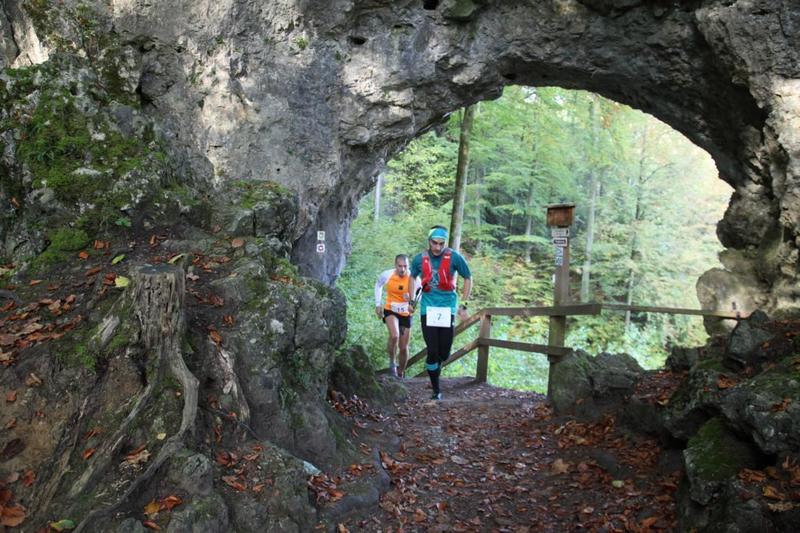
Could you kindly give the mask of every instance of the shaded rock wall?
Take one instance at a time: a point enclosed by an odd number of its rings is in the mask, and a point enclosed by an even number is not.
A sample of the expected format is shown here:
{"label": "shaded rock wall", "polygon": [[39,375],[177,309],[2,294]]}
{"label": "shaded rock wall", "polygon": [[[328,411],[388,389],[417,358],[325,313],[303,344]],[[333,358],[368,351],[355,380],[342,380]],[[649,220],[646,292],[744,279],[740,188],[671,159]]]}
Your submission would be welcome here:
{"label": "shaded rock wall", "polygon": [[[793,311],[798,305],[796,284],[800,222],[800,137],[797,126],[800,92],[797,28],[800,23],[800,10],[791,3],[767,0],[687,3],[554,0],[541,2],[502,0],[424,2],[420,1],[280,0],[266,3],[246,0],[188,1],[114,0],[93,4],[92,32],[112,35],[136,54],[139,76],[137,92],[146,111],[162,120],[172,142],[192,154],[197,186],[214,188],[227,180],[273,180],[298,192],[299,204],[293,258],[304,272],[331,283],[342,268],[349,245],[348,230],[359,198],[371,188],[385,161],[412,139],[461,106],[498,95],[505,84],[553,85],[590,90],[651,113],[673,126],[714,156],[723,179],[736,188],[729,208],[717,231],[728,252],[722,278],[748,293],[746,305]],[[9,1],[0,28],[4,32],[0,60],[6,65],[47,58],[47,51],[64,45],[64,36],[80,49],[87,28],[67,29],[56,8],[33,13]],[[321,258],[312,252],[319,228],[328,231],[328,253]],[[37,35],[23,39],[8,36],[24,35],[31,24]]]}

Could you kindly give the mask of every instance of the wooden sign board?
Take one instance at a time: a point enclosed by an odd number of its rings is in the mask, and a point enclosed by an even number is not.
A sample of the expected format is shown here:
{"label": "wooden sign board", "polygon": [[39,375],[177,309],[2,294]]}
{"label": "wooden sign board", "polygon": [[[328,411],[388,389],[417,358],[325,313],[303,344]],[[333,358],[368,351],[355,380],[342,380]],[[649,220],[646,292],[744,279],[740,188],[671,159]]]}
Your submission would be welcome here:
{"label": "wooden sign board", "polygon": [[547,206],[547,219],[546,221],[548,226],[563,227],[568,227],[572,225],[573,221],[575,204],[570,203],[568,204],[552,204]]}

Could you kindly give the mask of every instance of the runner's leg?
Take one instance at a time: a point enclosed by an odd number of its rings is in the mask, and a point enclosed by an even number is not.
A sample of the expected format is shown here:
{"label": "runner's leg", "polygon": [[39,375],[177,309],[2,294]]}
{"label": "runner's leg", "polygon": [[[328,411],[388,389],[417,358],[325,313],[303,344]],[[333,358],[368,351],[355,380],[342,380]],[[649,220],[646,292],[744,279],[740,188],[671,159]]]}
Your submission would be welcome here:
{"label": "runner's leg", "polygon": [[426,315],[422,315],[422,329],[427,348],[426,367],[431,383],[434,395],[439,393],[439,376],[440,372],[439,353],[439,342],[438,327],[428,327],[426,321]]}
{"label": "runner's leg", "polygon": [[454,329],[455,331],[454,322],[455,322],[454,317],[451,316],[451,326],[448,328],[440,328],[439,345],[440,363],[446,362],[451,353],[454,336]]}
{"label": "runner's leg", "polygon": [[436,386],[434,390],[436,393],[440,392],[440,378],[442,367],[449,357],[454,335],[454,321],[451,317],[451,326],[448,328],[437,328],[437,341],[437,355],[436,362],[438,363],[438,367],[435,378]]}
{"label": "runner's leg", "polygon": [[406,327],[400,327],[399,346],[399,361],[398,374],[400,377],[404,377],[408,356],[408,346],[410,338],[410,328]]}
{"label": "runner's leg", "polygon": [[390,371],[393,375],[397,376],[396,363],[396,356],[399,334],[398,318],[395,316],[390,314],[385,316],[385,321],[388,331],[387,349],[389,358],[389,365]]}

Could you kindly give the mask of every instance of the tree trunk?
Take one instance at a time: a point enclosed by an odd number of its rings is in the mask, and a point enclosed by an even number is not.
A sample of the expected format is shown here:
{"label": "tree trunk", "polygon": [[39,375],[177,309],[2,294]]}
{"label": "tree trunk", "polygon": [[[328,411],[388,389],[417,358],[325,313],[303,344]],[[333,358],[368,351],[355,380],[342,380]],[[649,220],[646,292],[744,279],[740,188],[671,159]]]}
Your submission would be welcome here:
{"label": "tree trunk", "polygon": [[463,219],[463,215],[466,192],[466,184],[467,172],[469,164],[469,147],[470,133],[474,118],[475,106],[467,106],[464,110],[461,126],[457,167],[456,172],[455,187],[450,229],[450,247],[458,251],[460,248]]}
{"label": "tree trunk", "polygon": [[[531,212],[535,193],[535,187],[531,185],[528,192],[528,196],[526,206],[527,215],[526,220],[526,226],[525,235],[526,239],[529,238],[532,233],[533,216]],[[530,263],[531,259],[532,245],[526,240],[525,247],[525,253],[524,258],[526,263]]]}
{"label": "tree trunk", "polygon": [[[599,188],[599,182],[597,178],[598,169],[590,168],[589,171],[589,210],[587,218],[585,251],[581,279],[580,298],[581,302],[587,302],[589,299],[589,293],[591,277],[592,254],[595,226],[596,206],[598,198]],[[589,118],[592,130],[591,150],[594,154],[597,149],[597,139],[596,108],[597,104],[594,98],[591,102],[589,112]]]}
{"label": "tree trunk", "polygon": [[599,194],[599,183],[596,172],[591,172],[589,190],[590,188],[589,209],[586,226],[586,242],[585,247],[584,262],[582,270],[580,296],[581,303],[589,301],[589,294],[591,274],[593,244],[595,229],[596,207]]}
{"label": "tree trunk", "polygon": [[[642,131],[642,139],[638,174],[633,185],[636,192],[633,221],[631,225],[630,263],[626,293],[626,304],[631,306],[632,300],[632,295],[635,284],[635,275],[634,264],[637,259],[639,222],[643,219],[643,208],[642,204],[644,183],[645,179],[644,170],[647,142],[647,126],[645,125]],[[625,332],[629,330],[631,319],[631,312],[626,310],[625,317]]]}
{"label": "tree trunk", "polygon": [[375,188],[374,216],[373,218],[374,222],[378,222],[380,216],[381,200],[382,188],[384,180],[384,172],[382,172],[378,175],[377,182]]}
{"label": "tree trunk", "polygon": [[[482,207],[481,203],[482,197],[482,193],[483,179],[485,175],[485,168],[482,167],[475,170],[475,176],[476,203],[475,216],[475,225],[478,230],[480,230],[482,222]],[[482,239],[478,239],[476,242],[475,250],[478,255],[482,247]]]}

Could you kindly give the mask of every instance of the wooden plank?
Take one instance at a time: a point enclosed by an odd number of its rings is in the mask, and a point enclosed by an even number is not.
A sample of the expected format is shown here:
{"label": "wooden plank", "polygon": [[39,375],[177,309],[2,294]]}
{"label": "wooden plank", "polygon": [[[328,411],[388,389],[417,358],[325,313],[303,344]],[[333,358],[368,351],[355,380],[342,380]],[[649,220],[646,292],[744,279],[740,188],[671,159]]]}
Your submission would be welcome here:
{"label": "wooden plank", "polygon": [[676,308],[652,306],[629,305],[621,304],[604,304],[602,306],[603,310],[621,311],[644,312],[690,315],[704,316],[708,316],[729,319],[745,319],[749,315],[733,312],[704,310],[680,308]]}
{"label": "wooden plank", "polygon": [[596,315],[600,313],[602,308],[601,304],[594,303],[590,304],[581,304],[541,307],[507,307],[487,308],[482,311],[488,314],[498,316],[559,316],[582,315]]}
{"label": "wooden plank", "polygon": [[479,339],[479,344],[490,346],[515,350],[548,354],[559,356],[564,356],[571,352],[571,349],[566,347],[552,346],[531,343],[493,339],[484,339]]}
{"label": "wooden plank", "polygon": [[481,319],[478,347],[478,355],[476,369],[476,381],[479,383],[486,383],[488,375],[489,344],[480,341],[483,339],[489,339],[491,336],[491,324],[492,319],[491,315],[487,314]]}
{"label": "wooden plank", "polygon": [[[452,363],[471,352],[473,350],[477,348],[479,344],[478,339],[476,339],[454,353],[452,353],[448,360],[441,366],[444,367]],[[415,377],[423,377],[427,375],[427,373],[424,369],[422,372],[418,373]]]}

